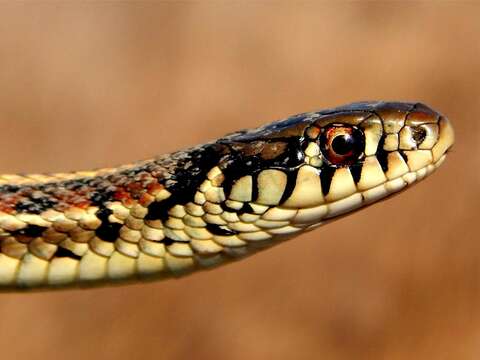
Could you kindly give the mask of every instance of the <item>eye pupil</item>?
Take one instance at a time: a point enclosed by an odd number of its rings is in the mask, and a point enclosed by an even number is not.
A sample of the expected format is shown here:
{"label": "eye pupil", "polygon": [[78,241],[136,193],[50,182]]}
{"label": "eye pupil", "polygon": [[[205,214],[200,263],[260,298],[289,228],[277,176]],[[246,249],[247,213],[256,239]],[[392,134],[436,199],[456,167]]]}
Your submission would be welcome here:
{"label": "eye pupil", "polygon": [[345,155],[351,152],[353,148],[354,142],[353,137],[347,134],[343,134],[345,135],[340,135],[335,137],[332,142],[332,150],[339,155]]}
{"label": "eye pupil", "polygon": [[323,129],[320,139],[320,148],[324,157],[328,164],[338,167],[341,166],[348,166],[355,163],[357,161],[363,156],[363,152],[365,148],[365,137],[363,131],[354,126],[339,124],[331,124]]}

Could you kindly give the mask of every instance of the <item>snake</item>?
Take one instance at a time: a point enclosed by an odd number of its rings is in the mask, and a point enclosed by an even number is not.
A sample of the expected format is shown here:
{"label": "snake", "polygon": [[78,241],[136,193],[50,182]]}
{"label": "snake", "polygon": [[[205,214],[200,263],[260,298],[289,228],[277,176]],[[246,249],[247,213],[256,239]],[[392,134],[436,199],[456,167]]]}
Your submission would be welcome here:
{"label": "snake", "polygon": [[0,175],[0,290],[45,289],[77,287],[179,277],[197,270],[214,268],[218,265],[240,259],[299,235],[391,196],[422,180],[442,164],[454,141],[453,127],[447,118],[422,103],[368,101],[299,114],[250,130],[241,130],[201,145],[118,167],[68,173]]}

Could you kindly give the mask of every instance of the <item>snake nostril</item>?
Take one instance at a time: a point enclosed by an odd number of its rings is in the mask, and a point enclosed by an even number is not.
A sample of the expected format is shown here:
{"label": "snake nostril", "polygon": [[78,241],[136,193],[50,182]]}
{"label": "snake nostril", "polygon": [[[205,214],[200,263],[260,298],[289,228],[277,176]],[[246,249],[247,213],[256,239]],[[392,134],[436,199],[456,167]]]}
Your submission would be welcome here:
{"label": "snake nostril", "polygon": [[425,139],[427,134],[426,130],[422,127],[421,126],[417,126],[412,128],[412,136],[417,145],[421,144]]}

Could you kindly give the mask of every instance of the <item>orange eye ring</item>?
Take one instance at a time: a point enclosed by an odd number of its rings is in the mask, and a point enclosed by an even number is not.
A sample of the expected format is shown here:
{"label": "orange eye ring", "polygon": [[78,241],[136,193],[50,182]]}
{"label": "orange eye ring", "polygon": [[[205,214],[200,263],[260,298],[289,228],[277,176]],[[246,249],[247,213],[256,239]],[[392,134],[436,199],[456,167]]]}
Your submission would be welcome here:
{"label": "orange eye ring", "polygon": [[333,124],[325,128],[320,137],[320,147],[324,156],[329,163],[335,166],[350,166],[363,156],[365,145],[365,138],[363,132],[356,127],[342,124]]}

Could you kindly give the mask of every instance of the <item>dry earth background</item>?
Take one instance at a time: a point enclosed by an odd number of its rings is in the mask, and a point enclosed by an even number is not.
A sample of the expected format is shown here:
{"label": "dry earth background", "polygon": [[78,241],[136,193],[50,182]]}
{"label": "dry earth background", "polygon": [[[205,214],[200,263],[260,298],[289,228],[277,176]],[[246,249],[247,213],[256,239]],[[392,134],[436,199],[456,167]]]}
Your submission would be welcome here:
{"label": "dry earth background", "polygon": [[447,114],[456,126],[457,144],[444,166],[429,179],[400,196],[243,261],[212,271],[173,281],[82,291],[0,295],[0,350],[3,359],[405,359],[478,359],[480,355],[480,241],[478,221],[480,198],[480,3],[296,3],[215,2],[197,3],[0,3],[0,131],[1,172],[59,171],[119,164],[195,144],[241,128],[250,127],[294,113],[365,99],[421,100]]}

